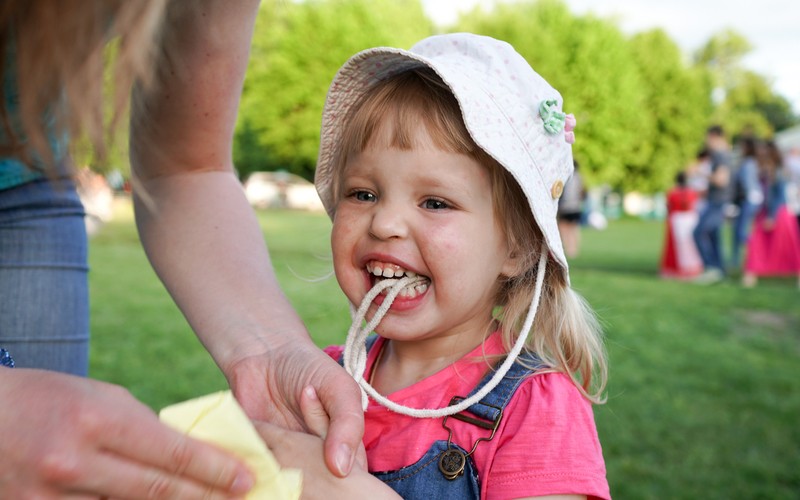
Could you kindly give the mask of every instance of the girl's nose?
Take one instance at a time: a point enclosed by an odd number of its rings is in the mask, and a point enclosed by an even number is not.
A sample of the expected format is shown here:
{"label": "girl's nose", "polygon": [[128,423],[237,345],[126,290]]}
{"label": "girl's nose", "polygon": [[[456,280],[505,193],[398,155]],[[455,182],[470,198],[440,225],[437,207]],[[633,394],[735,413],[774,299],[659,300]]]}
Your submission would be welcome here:
{"label": "girl's nose", "polygon": [[408,226],[404,213],[396,207],[393,207],[387,204],[380,204],[375,207],[370,225],[370,234],[374,237],[381,240],[387,240],[397,238],[405,238],[408,234]]}

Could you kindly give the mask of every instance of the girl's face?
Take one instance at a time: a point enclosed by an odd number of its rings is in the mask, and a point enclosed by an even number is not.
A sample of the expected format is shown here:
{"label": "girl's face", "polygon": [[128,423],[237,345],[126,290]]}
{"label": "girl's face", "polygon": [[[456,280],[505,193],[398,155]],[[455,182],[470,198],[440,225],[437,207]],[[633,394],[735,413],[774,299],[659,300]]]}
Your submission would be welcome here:
{"label": "girl's face", "polygon": [[[332,249],[336,278],[352,304],[358,304],[381,276],[397,277],[412,273],[425,278],[425,282],[403,290],[377,328],[381,335],[395,341],[425,340],[444,337],[471,342],[480,342],[490,325],[499,276],[513,274],[515,264],[503,233],[494,216],[489,171],[469,156],[439,150],[433,145],[423,126],[412,150],[401,150],[384,146],[381,140],[350,160],[343,169],[332,233]],[[366,317],[371,317],[385,297],[378,296]]]}

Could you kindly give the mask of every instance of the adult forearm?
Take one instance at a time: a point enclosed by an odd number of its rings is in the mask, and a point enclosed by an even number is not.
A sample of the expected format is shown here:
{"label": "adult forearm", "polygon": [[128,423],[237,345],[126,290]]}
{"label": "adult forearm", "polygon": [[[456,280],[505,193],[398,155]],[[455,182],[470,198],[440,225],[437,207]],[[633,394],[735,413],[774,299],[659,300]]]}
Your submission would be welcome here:
{"label": "adult forearm", "polygon": [[141,82],[134,88],[131,113],[131,165],[134,183],[137,222],[149,259],[195,331],[224,371],[241,350],[273,336],[270,342],[276,342],[280,332],[291,331],[305,337],[305,330],[278,288],[258,224],[233,172],[232,138],[258,4],[258,0],[198,0],[190,2],[171,1],[156,62],[156,79],[148,85]]}
{"label": "adult forearm", "polygon": [[194,0],[190,2],[171,1],[162,39],[155,61],[156,68],[154,82],[140,82],[134,87],[131,110],[131,158],[133,173],[139,179],[188,171],[232,170],[232,148],[233,134],[258,6],[258,0]]}
{"label": "adult forearm", "polygon": [[160,177],[144,181],[141,185],[151,203],[145,204],[140,196],[136,198],[136,218],[143,245],[154,268],[196,333],[227,376],[232,364],[244,356],[273,348],[280,343],[308,339],[305,328],[281,291],[271,266],[268,251],[254,213],[247,203],[238,180],[233,174],[220,172],[203,172]]}

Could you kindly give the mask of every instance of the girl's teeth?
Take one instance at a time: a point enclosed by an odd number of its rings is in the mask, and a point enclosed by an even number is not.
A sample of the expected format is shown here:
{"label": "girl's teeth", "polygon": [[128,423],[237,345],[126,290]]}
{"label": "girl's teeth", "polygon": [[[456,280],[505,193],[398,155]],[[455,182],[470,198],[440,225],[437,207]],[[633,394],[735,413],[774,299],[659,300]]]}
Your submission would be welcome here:
{"label": "girl's teeth", "polygon": [[373,263],[367,265],[367,272],[379,278],[399,278],[406,277],[414,279],[418,276],[416,272],[406,270],[399,266],[394,264],[383,264]]}
{"label": "girl's teeth", "polygon": [[[396,296],[409,299],[414,298],[424,293],[428,288],[428,283],[422,283],[420,284],[412,284],[405,286]],[[381,295],[388,295],[391,287],[381,290]]]}
{"label": "girl's teeth", "polygon": [[404,276],[412,278],[418,277],[416,273],[410,271],[406,271],[394,265],[390,265],[384,268],[376,264],[369,272],[373,275],[377,277],[390,278],[400,278]]}

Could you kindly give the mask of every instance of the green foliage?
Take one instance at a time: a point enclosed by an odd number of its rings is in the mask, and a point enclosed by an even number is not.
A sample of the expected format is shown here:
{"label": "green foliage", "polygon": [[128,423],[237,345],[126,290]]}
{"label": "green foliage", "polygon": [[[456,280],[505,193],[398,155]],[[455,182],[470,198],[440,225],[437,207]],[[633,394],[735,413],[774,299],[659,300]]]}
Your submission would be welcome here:
{"label": "green foliage", "polygon": [[771,136],[773,132],[790,127],[795,121],[789,104],[786,99],[775,94],[764,77],[751,71],[742,70],[739,75],[738,83],[727,91],[725,100],[719,105],[714,114],[715,120],[726,125],[731,132],[737,135],[746,131],[753,133],[758,136]]}
{"label": "green foliage", "polygon": [[716,34],[694,54],[696,63],[707,71],[711,76],[715,90],[721,98],[712,116],[712,122],[723,124],[734,137],[746,133],[769,137],[774,132],[790,127],[798,121],[786,99],[774,92],[770,83],[763,76],[743,68],[742,60],[753,48],[743,35],[729,29]]}
{"label": "green foliage", "polygon": [[258,16],[252,48],[251,60],[244,88],[236,139],[246,141],[247,146],[237,148],[236,163],[242,173],[257,170],[273,170],[282,168],[311,179],[315,168],[322,111],[328,87],[337,70],[350,56],[363,49],[381,45],[407,47],[430,34],[431,28],[418,0],[310,0],[303,2],[267,2],[263,4]]}
{"label": "green foliage", "polygon": [[716,69],[716,85],[729,86],[728,79],[734,77],[733,73],[743,57],[747,55],[752,49],[750,42],[741,34],[731,29],[725,29],[711,37],[707,43],[695,53],[696,63]]}
{"label": "green foliage", "polygon": [[646,98],[645,108],[654,125],[655,130],[649,140],[651,144],[651,153],[644,170],[637,172],[635,187],[647,191],[657,191],[670,183],[678,171],[682,170],[695,155],[701,144],[699,139],[703,136],[711,109],[710,86],[705,73],[685,65],[679,47],[661,30],[654,30],[636,35],[629,40],[632,54],[642,76]]}
{"label": "green foliage", "polygon": [[508,41],[526,58],[533,68],[563,94],[566,111],[575,114],[577,119],[575,155],[589,184],[606,183],[616,187],[632,188],[644,177],[630,174],[646,170],[652,147],[650,140],[654,126],[645,106],[646,98],[640,75],[634,63],[629,46],[618,28],[610,22],[592,16],[578,17],[572,15],[565,4],[559,0],[545,0],[537,2],[523,1],[500,4],[489,14],[476,10],[463,17],[456,28],[491,36]]}
{"label": "green foliage", "polygon": [[[676,171],[686,166],[702,143],[705,127],[714,122],[722,123],[734,137],[747,129],[764,136],[798,123],[786,99],[774,93],[770,82],[760,75],[743,69],[741,61],[751,48],[744,36],[729,30],[717,34],[695,54],[695,64],[690,65],[664,31],[654,30],[626,38],[613,20],[573,15],[563,0],[518,0],[499,2],[488,12],[479,7],[461,17],[449,31],[472,31],[510,42],[564,97],[566,111],[575,114],[578,121],[574,151],[589,185],[606,184],[617,190],[653,192],[669,188]],[[286,169],[311,180],[316,162],[322,109],[329,84],[341,64],[361,49],[382,45],[407,48],[434,31],[418,0],[264,0],[258,16],[236,132],[234,159],[242,177],[253,171]],[[714,89],[725,98],[716,104],[710,100]]]}

